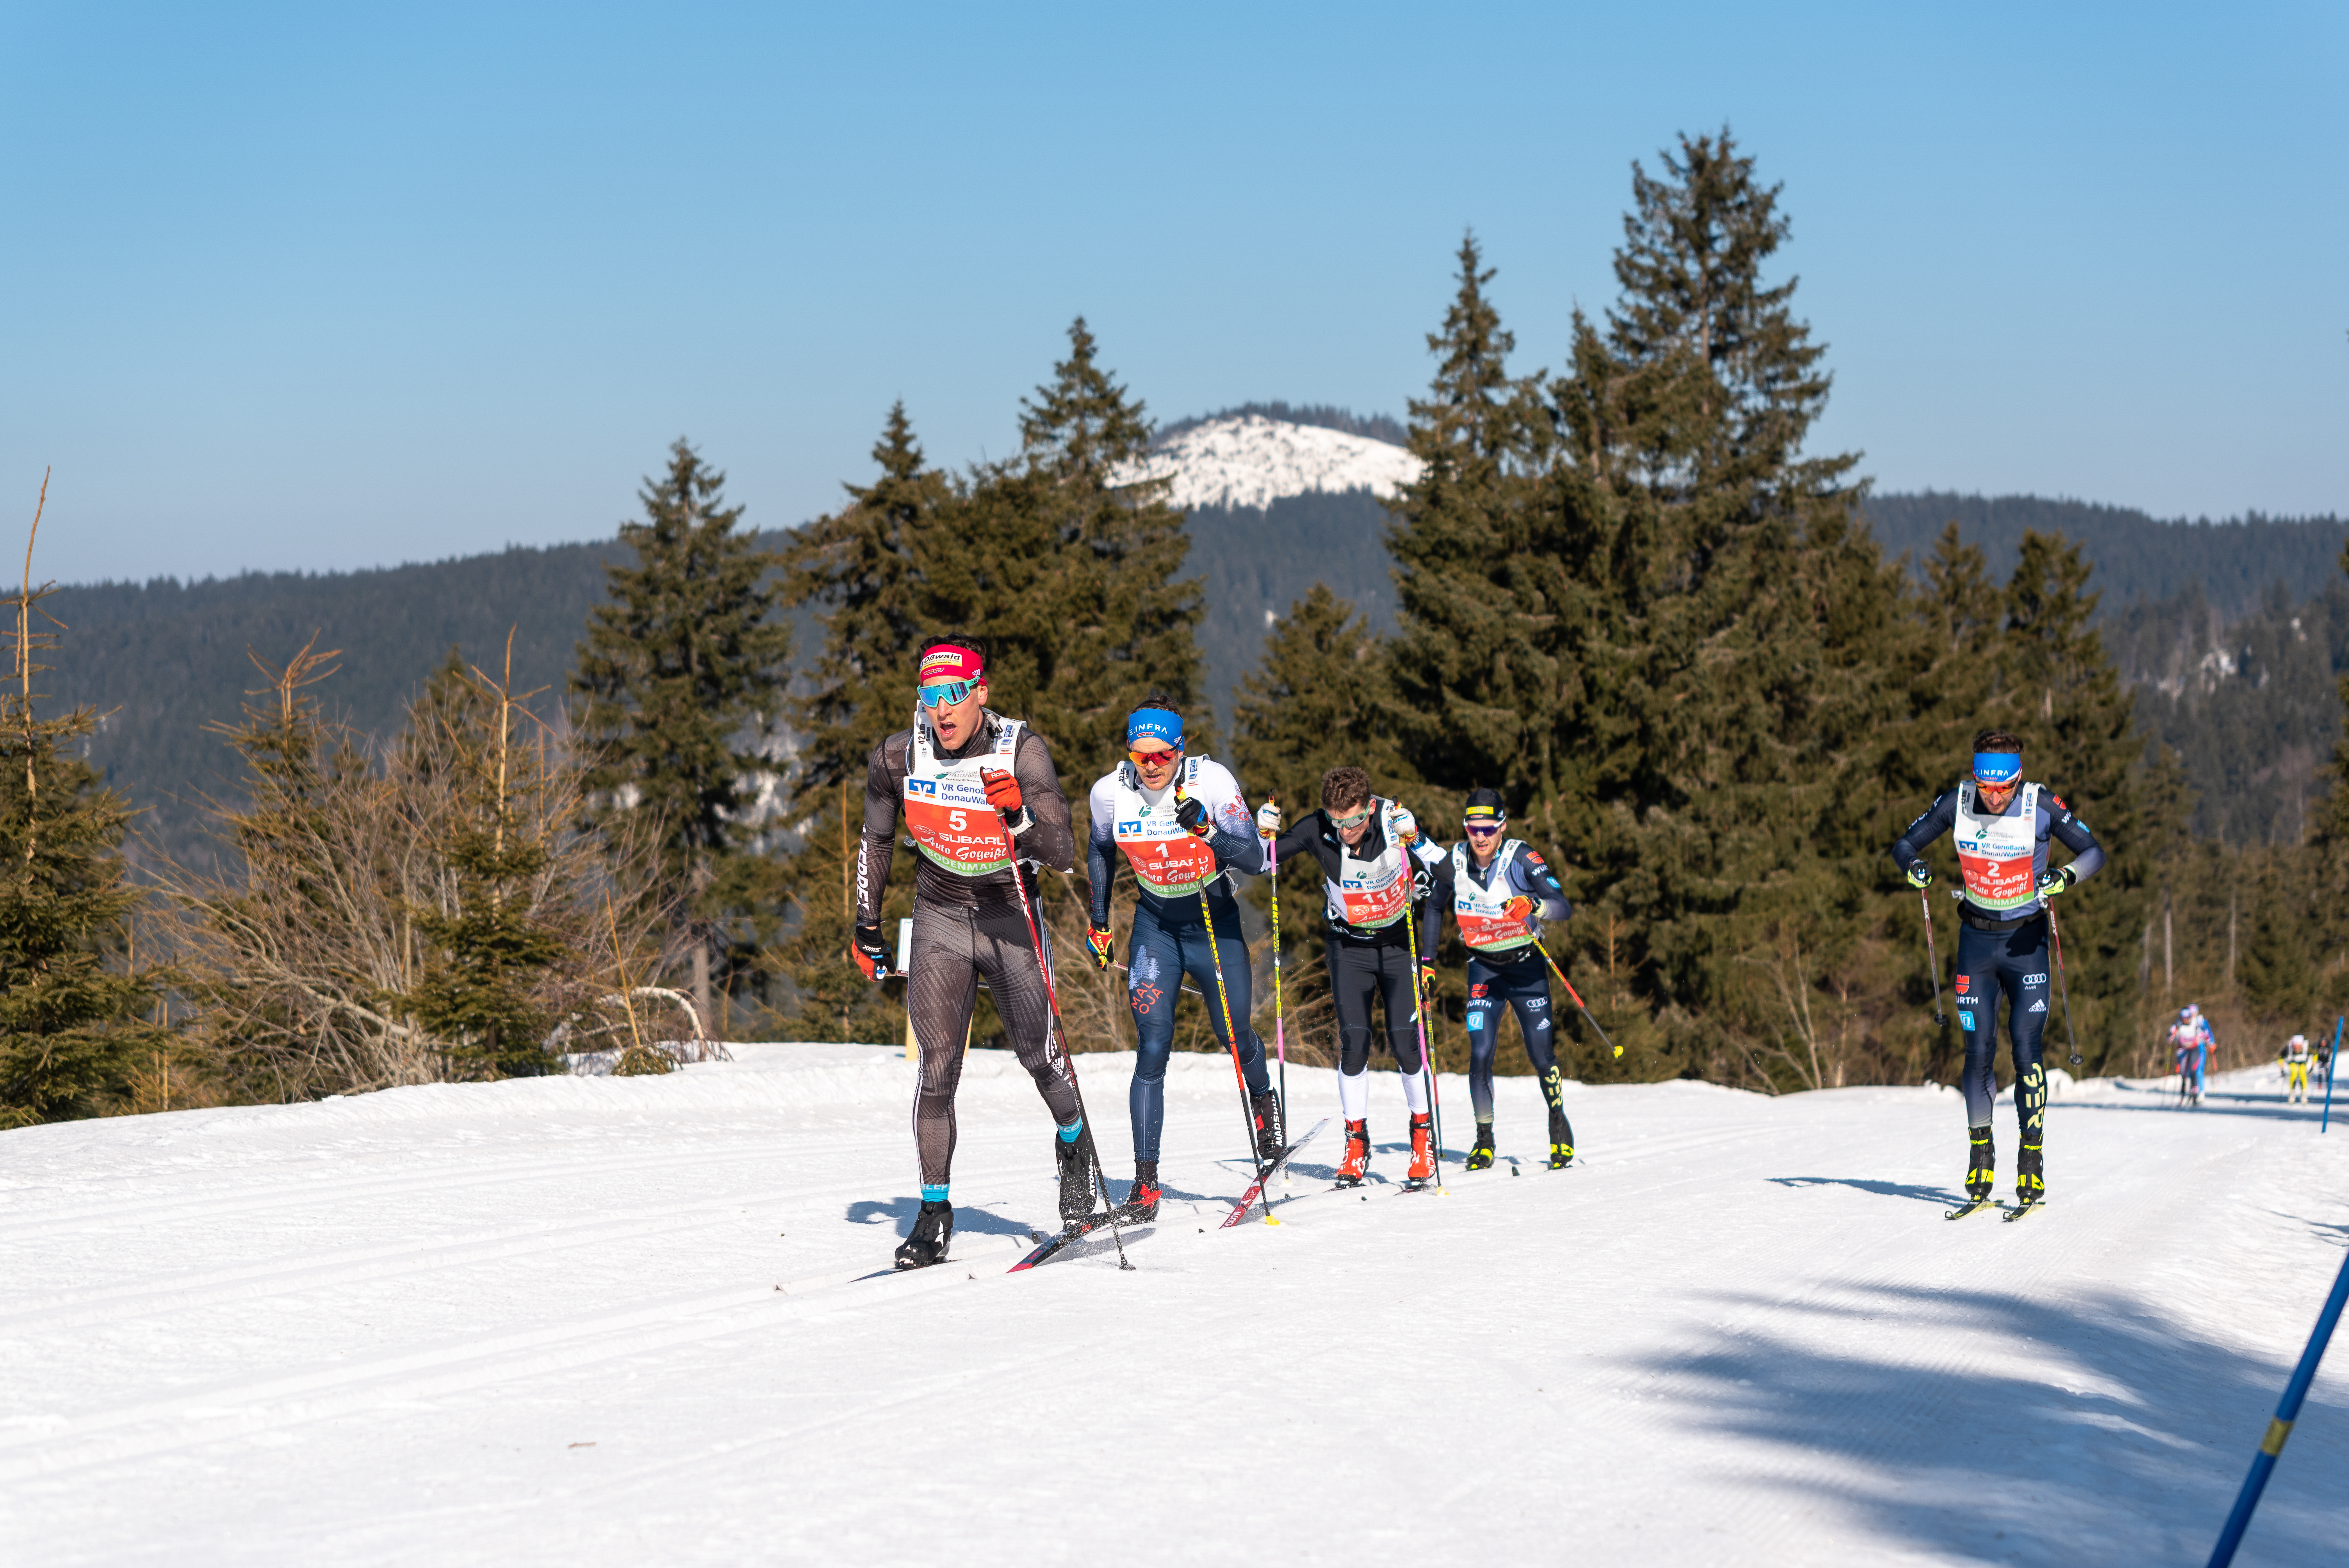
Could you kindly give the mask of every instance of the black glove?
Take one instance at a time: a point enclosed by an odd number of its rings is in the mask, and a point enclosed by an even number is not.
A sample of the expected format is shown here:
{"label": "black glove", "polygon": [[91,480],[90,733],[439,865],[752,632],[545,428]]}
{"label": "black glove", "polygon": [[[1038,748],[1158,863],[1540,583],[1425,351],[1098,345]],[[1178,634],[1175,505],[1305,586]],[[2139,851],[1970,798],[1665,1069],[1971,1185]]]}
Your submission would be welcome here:
{"label": "black glove", "polygon": [[854,928],[852,945],[853,955],[868,981],[878,982],[888,978],[893,972],[893,953],[885,942],[879,926],[858,925]]}
{"label": "black glove", "polygon": [[1412,899],[1423,902],[1433,895],[1433,882],[1431,873],[1423,864],[1415,864],[1413,879]]}
{"label": "black glove", "polygon": [[1183,793],[1178,795],[1176,816],[1178,825],[1195,837],[1206,838],[1210,830],[1209,814],[1206,807],[1196,799]]}
{"label": "black glove", "polygon": [[1921,891],[1930,887],[1934,880],[1933,871],[1924,860],[1919,859],[1910,863],[1906,872],[1907,880],[1911,887]]}

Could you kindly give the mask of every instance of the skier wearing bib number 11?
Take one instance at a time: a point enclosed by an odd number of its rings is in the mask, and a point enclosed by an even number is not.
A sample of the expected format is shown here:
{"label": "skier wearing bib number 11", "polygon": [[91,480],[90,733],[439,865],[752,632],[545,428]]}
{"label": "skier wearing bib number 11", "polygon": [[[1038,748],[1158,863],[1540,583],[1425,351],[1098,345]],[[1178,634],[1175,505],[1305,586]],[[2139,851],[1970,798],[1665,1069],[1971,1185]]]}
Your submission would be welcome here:
{"label": "skier wearing bib number 11", "polygon": [[[1321,872],[1325,896],[1326,956],[1339,1031],[1341,1113],[1346,1125],[1346,1151],[1336,1179],[1340,1186],[1359,1185],[1366,1175],[1371,1153],[1367,1124],[1372,1000],[1382,996],[1388,1040],[1399,1069],[1410,1119],[1412,1158],[1405,1184],[1423,1185],[1434,1174],[1430,1108],[1418,1043],[1413,964],[1432,974],[1439,912],[1431,898],[1433,870],[1444,857],[1421,837],[1414,816],[1394,801],[1375,796],[1364,770],[1343,766],[1325,773],[1320,789],[1321,807],[1278,839],[1276,856],[1285,865],[1295,853],[1310,850]],[[1269,802],[1257,812],[1260,830],[1279,832],[1279,809]],[[1413,905],[1423,911],[1414,934]]]}
{"label": "skier wearing bib number 11", "polygon": [[983,976],[1018,1059],[1032,1077],[1059,1130],[1054,1143],[1062,1219],[1081,1218],[1093,1210],[1093,1156],[1071,1069],[1053,1031],[1032,868],[1071,869],[1075,843],[1070,815],[1047,745],[1022,724],[988,711],[984,645],[959,635],[926,644],[919,656],[915,725],[888,738],[870,755],[858,863],[853,955],[868,979],[877,982],[891,975],[895,951],[882,932],[881,913],[900,818],[918,853],[906,1005],[919,1055],[913,1117],[922,1189],[921,1211],[895,1259],[901,1269],[939,1263],[951,1238],[950,1170],[957,1132],[955,1100],[978,985]]}
{"label": "skier wearing bib number 11", "polygon": [[[2051,995],[2048,902],[2094,874],[2107,858],[2085,824],[2043,784],[2023,781],[2021,739],[2003,730],[1983,730],[1974,738],[1971,774],[1945,793],[1897,840],[1890,852],[1912,888],[1928,889],[1935,877],[1923,851],[1946,831],[1954,838],[1964,886],[1958,896],[1961,930],[1952,988],[1965,1049],[1962,1085],[1971,1148],[1965,1186],[1970,1205],[1987,1202],[1996,1177],[1991,1112],[1996,1089],[1994,1027],[2001,996],[2008,1006],[2020,1144],[2017,1170],[2017,1201],[2026,1207],[2044,1198],[2044,1142],[2046,1085],[2040,1052]],[[2073,853],[2073,863],[2058,869],[2048,865],[2051,840]]]}
{"label": "skier wearing bib number 11", "polygon": [[1464,1168],[1474,1171],[1492,1167],[1495,1159],[1493,1067],[1505,1016],[1515,1010],[1528,1058],[1537,1073],[1548,1112],[1549,1169],[1563,1169],[1574,1159],[1573,1133],[1563,1106],[1561,1076],[1555,1058],[1548,965],[1536,946],[1536,921],[1564,922],[1574,913],[1562,887],[1539,853],[1518,839],[1507,837],[1505,804],[1496,790],[1480,788],[1469,793],[1464,810],[1464,839],[1435,868],[1435,906],[1450,907],[1469,953],[1467,1024],[1471,1045],[1470,1086],[1477,1132]]}
{"label": "skier wearing bib number 11", "polygon": [[1128,715],[1128,759],[1093,784],[1089,798],[1089,952],[1105,971],[1113,959],[1111,910],[1118,857],[1122,852],[1138,884],[1128,957],[1129,998],[1139,1044],[1129,1098],[1137,1175],[1121,1215],[1140,1223],[1155,1218],[1161,1192],[1157,1171],[1164,1110],[1164,1081],[1172,1050],[1179,987],[1186,973],[1201,991],[1215,1036],[1229,1050],[1235,1044],[1248,1092],[1258,1160],[1276,1160],[1283,1145],[1279,1110],[1267,1069],[1262,1042],[1250,1026],[1250,962],[1227,870],[1256,875],[1264,870],[1264,852],[1238,784],[1227,769],[1205,755],[1185,755],[1182,716],[1169,703],[1156,697]]}

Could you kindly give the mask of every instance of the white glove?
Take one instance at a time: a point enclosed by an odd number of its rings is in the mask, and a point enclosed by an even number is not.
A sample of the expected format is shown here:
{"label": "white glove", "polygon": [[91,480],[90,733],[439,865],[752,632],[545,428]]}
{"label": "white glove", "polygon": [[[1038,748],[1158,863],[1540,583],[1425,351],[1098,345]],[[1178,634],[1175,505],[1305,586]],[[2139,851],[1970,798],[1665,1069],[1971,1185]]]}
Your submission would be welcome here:
{"label": "white glove", "polygon": [[1283,826],[1282,811],[1273,800],[1268,799],[1258,810],[1256,815],[1256,826],[1260,838],[1270,839],[1278,836]]}
{"label": "white glove", "polygon": [[1393,821],[1397,842],[1407,847],[1415,843],[1419,836],[1415,818],[1409,810],[1398,806],[1395,810]]}

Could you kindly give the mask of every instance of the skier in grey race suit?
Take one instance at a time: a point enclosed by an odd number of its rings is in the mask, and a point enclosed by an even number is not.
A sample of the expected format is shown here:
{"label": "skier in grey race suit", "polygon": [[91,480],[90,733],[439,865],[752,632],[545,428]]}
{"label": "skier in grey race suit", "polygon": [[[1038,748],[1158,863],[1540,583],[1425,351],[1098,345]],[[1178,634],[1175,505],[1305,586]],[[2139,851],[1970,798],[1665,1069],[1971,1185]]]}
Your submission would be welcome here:
{"label": "skier in grey race suit", "polygon": [[1092,1208],[1092,1156],[1070,1067],[1056,1038],[1037,945],[1046,933],[1031,867],[1072,868],[1075,845],[1070,813],[1046,742],[1021,725],[986,709],[985,648],[975,638],[957,636],[926,644],[921,652],[915,724],[884,740],[869,758],[858,860],[853,955],[869,980],[887,978],[895,956],[880,927],[896,830],[902,819],[918,859],[906,1006],[919,1056],[913,1118],[922,1187],[921,1212],[897,1255],[898,1267],[924,1266],[942,1259],[952,1233],[950,1172],[957,1131],[955,1099],[978,983],[983,976],[1017,1057],[1032,1077],[1059,1130],[1054,1144],[1063,1219],[1080,1218]]}
{"label": "skier in grey race suit", "polygon": [[[2002,995],[2008,1005],[2021,1148],[2017,1171],[2017,1199],[2026,1204],[2044,1198],[2044,1140],[2046,1086],[2040,1048],[2050,997],[2048,902],[2095,873],[2107,858],[2085,824],[2045,785],[2023,780],[2022,741],[2009,732],[1991,729],[1976,735],[1971,774],[1945,793],[1897,840],[1889,852],[1913,888],[1928,889],[1935,877],[1922,852],[1945,831],[1955,839],[1963,882],[1960,903],[1961,933],[1951,990],[1964,1043],[1963,1094],[1969,1130],[1968,1198],[1987,1201],[1995,1177],[1991,1110],[1995,1095],[1995,1018]],[[2049,868],[2050,841],[2060,843],[2075,856],[2071,865]]]}

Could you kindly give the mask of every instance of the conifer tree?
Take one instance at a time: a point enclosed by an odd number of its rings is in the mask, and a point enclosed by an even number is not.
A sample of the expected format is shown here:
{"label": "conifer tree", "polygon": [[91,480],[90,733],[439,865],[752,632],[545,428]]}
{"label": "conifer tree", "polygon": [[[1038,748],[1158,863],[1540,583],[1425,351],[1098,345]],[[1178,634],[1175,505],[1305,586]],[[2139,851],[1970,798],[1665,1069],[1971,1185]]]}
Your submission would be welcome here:
{"label": "conifer tree", "polygon": [[2082,1048],[2093,1072],[2107,1053],[2122,1053],[2134,1042],[2140,928],[2151,897],[2152,848],[2140,823],[2139,791],[2144,742],[2134,727],[2134,704],[2091,622],[2098,598],[2087,586],[2091,570],[2075,544],[2027,530],[2006,595],[2007,624],[2002,673],[2016,727],[2031,747],[2028,766],[2095,831],[2110,862],[2080,893],[2058,902]]}
{"label": "conifer tree", "polygon": [[619,813],[647,812],[662,823],[661,858],[697,1006],[710,1021],[712,957],[724,965],[747,956],[748,941],[726,921],[755,911],[764,869],[754,853],[755,828],[748,820],[760,777],[774,768],[762,747],[780,716],[792,634],[773,613],[778,594],[768,578],[778,559],[739,527],[742,508],[723,504],[723,479],[681,437],[671,448],[667,471],[639,492],[646,520],[621,524],[619,539],[634,552],[634,564],[606,563],[609,602],[591,611],[586,638],[578,645],[571,688],[585,697],[577,722],[601,758],[589,778],[606,823]]}
{"label": "conifer tree", "polygon": [[0,693],[0,1129],[101,1113],[123,1101],[135,1068],[168,1046],[168,1032],[147,1020],[162,972],[139,972],[128,961],[125,934],[142,896],[126,882],[119,852],[130,815],[128,808],[71,749],[96,728],[96,714],[86,707],[49,718],[36,713],[36,678],[48,667],[37,655],[56,645],[38,603],[50,590],[33,588],[28,575],[21,592],[6,603],[13,666]]}
{"label": "conifer tree", "polygon": [[1423,471],[1388,504],[1402,621],[1389,663],[1395,686],[1392,720],[1420,771],[1460,795],[1481,785],[1500,789],[1516,812],[1556,796],[1555,721],[1568,629],[1560,625],[1562,603],[1573,598],[1558,552],[1537,506],[1538,472],[1549,458],[1549,427],[1539,410],[1535,380],[1511,377],[1506,361],[1515,346],[1486,291],[1494,277],[1472,232],[1459,246],[1455,293],[1440,332],[1428,335],[1427,346],[1439,364],[1427,398],[1411,402],[1410,446]]}
{"label": "conifer tree", "polygon": [[[783,552],[785,602],[820,606],[825,645],[812,670],[812,689],[790,700],[791,723],[802,740],[793,779],[793,810],[803,823],[800,849],[784,862],[781,874],[797,923],[773,954],[773,965],[790,983],[797,1011],[789,1026],[797,1037],[878,1041],[892,1039],[902,1024],[901,998],[864,980],[848,954],[854,905],[850,876],[864,815],[864,783],[870,753],[911,718],[918,645],[938,629],[926,619],[919,562],[937,552],[936,534],[958,523],[961,493],[950,476],[927,466],[902,402],[893,406],[872,454],[881,474],[870,486],[846,486],[850,505],[800,530]],[[894,876],[885,917],[911,913],[912,879]]]}
{"label": "conifer tree", "polygon": [[990,701],[1000,712],[1027,718],[1050,742],[1064,783],[1077,796],[1120,757],[1127,711],[1154,693],[1185,706],[1191,750],[1212,749],[1212,726],[1200,702],[1196,628],[1205,613],[1198,578],[1177,578],[1189,546],[1181,514],[1164,502],[1164,481],[1141,481],[1134,469],[1149,449],[1145,408],[1098,363],[1096,342],[1081,316],[1069,328],[1070,354],[1021,407],[1019,454],[979,471],[955,528],[936,531],[918,560],[925,618],[936,628],[961,627],[989,641]]}
{"label": "conifer tree", "polygon": [[559,828],[528,810],[529,797],[547,790],[544,738],[522,731],[537,722],[523,704],[531,694],[512,693],[511,637],[502,675],[496,680],[464,665],[455,649],[411,714],[411,739],[394,769],[412,784],[428,783],[417,775],[448,766],[456,775],[441,834],[442,881],[454,886],[439,904],[411,907],[410,917],[429,951],[419,984],[400,1003],[420,1026],[441,1041],[451,1063],[501,1076],[536,1076],[553,1062],[541,1045],[554,1022],[545,1006],[545,977],[564,955],[564,937],[576,934],[546,917],[537,883],[554,858],[549,839]]}

